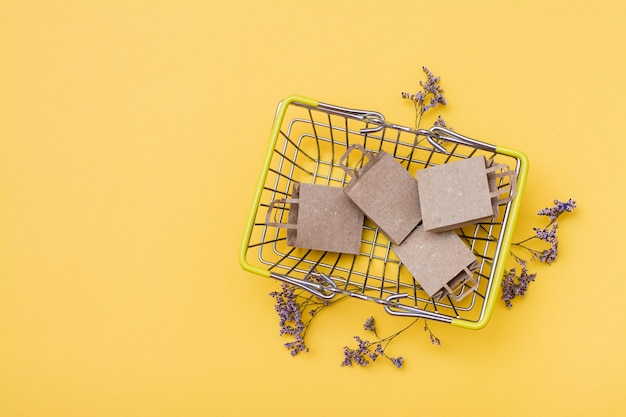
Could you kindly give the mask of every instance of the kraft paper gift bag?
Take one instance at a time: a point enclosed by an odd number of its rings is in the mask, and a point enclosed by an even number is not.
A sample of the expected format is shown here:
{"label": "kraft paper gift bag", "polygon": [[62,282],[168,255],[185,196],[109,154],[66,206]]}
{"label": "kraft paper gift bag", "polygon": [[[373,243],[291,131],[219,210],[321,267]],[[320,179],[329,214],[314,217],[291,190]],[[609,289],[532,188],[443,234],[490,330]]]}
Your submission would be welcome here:
{"label": "kraft paper gift bag", "polygon": [[[306,183],[294,183],[291,198],[280,199],[272,201],[269,206],[266,219],[266,225],[287,229],[287,244],[294,247],[352,254],[359,254],[360,249],[364,214],[345,194],[342,188]],[[284,208],[289,204],[289,214],[286,223],[279,223],[272,221],[272,212],[280,205]]]}
{"label": "kraft paper gift bag", "polygon": [[[419,197],[424,229],[428,231],[447,231],[467,225],[491,219],[498,214],[498,206],[511,200],[514,195],[501,196],[508,192],[514,192],[516,180],[515,174],[505,165],[492,165],[493,160],[487,161],[484,156],[479,156],[422,169],[417,171],[417,178],[419,185]],[[507,178],[505,186],[499,188],[498,183]]]}
{"label": "kraft paper gift bag", "polygon": [[391,246],[394,252],[426,293],[436,301],[447,295],[451,296],[455,301],[460,301],[476,289],[478,284],[473,275],[473,271],[477,266],[476,257],[454,231],[436,232],[428,232],[420,225],[399,245]]}
{"label": "kraft paper gift bag", "polygon": [[[339,166],[352,178],[343,190],[347,195],[384,234],[392,242],[398,244],[402,242],[417,225],[421,220],[421,214],[418,191],[418,184],[415,178],[391,155],[383,151],[374,153],[365,149],[360,145],[356,144],[349,147],[345,154],[339,159]],[[353,150],[358,150],[368,162],[358,170],[348,167],[345,162]]]}

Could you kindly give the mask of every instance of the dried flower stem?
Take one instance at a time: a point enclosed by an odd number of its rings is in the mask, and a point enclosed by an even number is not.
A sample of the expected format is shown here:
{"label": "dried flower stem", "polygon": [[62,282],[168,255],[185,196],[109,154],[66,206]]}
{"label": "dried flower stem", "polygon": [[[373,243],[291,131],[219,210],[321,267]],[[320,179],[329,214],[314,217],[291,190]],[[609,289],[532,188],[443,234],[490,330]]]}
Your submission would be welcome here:
{"label": "dried flower stem", "polygon": [[[415,111],[415,128],[419,129],[424,114],[431,109],[439,105],[445,106],[448,103],[443,95],[444,91],[439,85],[440,77],[437,77],[425,66],[421,68],[426,75],[426,82],[419,81],[420,89],[416,93],[401,92],[402,98],[412,101]],[[446,127],[444,122],[440,115],[436,123],[434,124],[443,123],[443,127]]]}
{"label": "dried flower stem", "polygon": [[[279,316],[280,335],[288,335],[294,337],[293,341],[284,343],[284,345],[290,352],[293,357],[301,352],[309,352],[305,342],[306,333],[311,323],[321,310],[330,305],[330,301],[322,299],[306,291],[286,283],[281,283],[281,292],[275,291],[269,294],[276,300],[275,309]],[[312,273],[305,277],[305,280],[316,280]],[[338,297],[334,302],[340,301],[343,297]]]}
{"label": "dried flower stem", "polygon": [[[355,349],[345,346],[343,351],[344,355],[344,359],[340,366],[351,366],[354,364],[361,366],[366,366],[370,364],[370,360],[373,361],[382,356],[392,362],[394,366],[401,368],[404,363],[404,357],[394,357],[387,354],[386,350],[389,344],[397,337],[416,324],[421,318],[416,318],[405,327],[386,337],[381,337],[378,333],[374,321],[374,317],[372,316],[364,322],[364,329],[373,333],[377,340],[373,341],[365,340],[358,336],[353,336],[359,346]],[[431,344],[440,346],[441,342],[432,332],[425,320],[424,330],[429,332]]]}
{"label": "dried flower stem", "polygon": [[[549,221],[547,225],[542,228],[533,228],[534,234],[522,240],[512,244],[512,247],[519,248],[530,254],[530,260],[538,260],[549,265],[556,261],[558,253],[558,240],[557,235],[558,225],[557,220],[564,212],[572,212],[576,206],[576,202],[571,199],[565,202],[554,200],[554,205],[538,211],[537,215],[549,216]],[[511,300],[518,296],[524,296],[530,283],[536,279],[536,273],[530,274],[527,267],[527,260],[517,254],[511,248],[510,253],[515,262],[521,267],[519,276],[516,267],[506,271],[501,284],[502,294],[502,298],[508,307],[512,307]],[[529,245],[535,242],[543,242],[551,246],[547,249],[536,249]]]}

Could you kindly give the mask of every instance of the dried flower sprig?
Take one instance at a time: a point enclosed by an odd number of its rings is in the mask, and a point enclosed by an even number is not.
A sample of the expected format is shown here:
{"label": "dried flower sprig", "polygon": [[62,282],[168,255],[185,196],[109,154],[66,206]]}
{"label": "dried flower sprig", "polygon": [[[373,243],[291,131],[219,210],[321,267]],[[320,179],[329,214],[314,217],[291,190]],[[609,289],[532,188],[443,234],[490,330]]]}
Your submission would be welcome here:
{"label": "dried flower sprig", "polygon": [[454,131],[454,129],[452,126],[448,126],[445,120],[439,115],[437,119],[433,123],[434,127],[435,126],[441,127],[449,130]]}
{"label": "dried flower sprig", "polygon": [[[413,102],[415,110],[415,128],[418,129],[421,123],[422,117],[427,111],[440,105],[444,106],[447,105],[447,101],[443,95],[444,91],[439,84],[441,78],[436,76],[425,66],[421,68],[426,75],[426,81],[418,81],[421,89],[414,93],[404,92],[401,93],[402,98]],[[434,125],[439,125],[443,127],[447,127],[440,115]]]}
{"label": "dried flower sprig", "polygon": [[516,275],[517,273],[516,268],[512,268],[505,273],[501,286],[502,288],[502,298],[508,307],[512,307],[511,300],[517,296],[524,296],[528,288],[529,283],[535,280],[537,273],[529,274],[525,261],[522,264],[520,275]]}
{"label": "dried flower sprig", "polygon": [[553,222],[562,214],[566,212],[572,212],[576,207],[576,202],[570,198],[567,202],[562,202],[558,200],[554,200],[554,204],[552,207],[548,207],[541,210],[536,214],[540,215],[549,216],[551,222]]}
{"label": "dried flower sprig", "polygon": [[424,324],[424,331],[427,331],[429,334],[430,340],[432,345],[441,346],[441,342],[439,338],[436,337],[430,329],[428,325],[428,323],[425,319]]}
{"label": "dried flower sprig", "polygon": [[[386,337],[380,337],[375,326],[374,317],[370,316],[365,322],[363,326],[364,330],[372,332],[377,340],[371,341],[363,339],[359,336],[353,336],[358,345],[356,349],[345,346],[343,350],[344,358],[340,366],[353,366],[353,364],[361,366],[366,366],[370,364],[370,360],[373,362],[381,356],[391,361],[395,367],[402,368],[405,359],[401,356],[395,357],[387,354],[386,350],[391,341],[417,323],[420,319],[415,319],[406,327]],[[429,332],[432,345],[440,346],[441,342],[432,332],[429,328],[427,323],[425,322],[424,330]]]}
{"label": "dried flower sprig", "polygon": [[[557,234],[558,226],[557,219],[565,212],[571,213],[576,207],[576,202],[571,198],[565,202],[554,200],[554,205],[538,211],[538,215],[549,217],[549,222],[544,228],[533,228],[534,234],[527,238],[518,242],[512,244],[511,254],[516,263],[520,265],[520,272],[517,276],[517,268],[512,268],[505,272],[501,285],[502,293],[502,297],[507,307],[512,307],[511,300],[518,296],[524,296],[528,288],[529,283],[535,280],[537,273],[529,273],[527,259],[514,252],[513,248],[519,248],[530,255],[530,260],[538,260],[549,265],[556,261],[558,253],[558,239]],[[548,248],[538,249],[530,245],[536,242],[542,242],[543,245],[548,244]]]}
{"label": "dried flower sprig", "polygon": [[297,302],[297,297],[295,293],[295,287],[285,283],[281,285],[282,292],[273,291],[269,295],[276,299],[275,309],[279,316],[280,335],[290,335],[294,337],[295,341],[284,344],[293,356],[303,351],[309,351],[304,342],[304,338],[306,327],[302,318],[301,304]]}
{"label": "dried flower sprig", "polygon": [[[281,283],[281,291],[272,291],[269,295],[275,299],[275,309],[279,317],[280,335],[288,335],[294,337],[293,341],[284,343],[284,345],[290,352],[293,357],[301,352],[308,352],[309,348],[306,346],[305,339],[306,332],[310,324],[313,319],[321,309],[330,305],[330,301],[318,297],[306,291],[300,289],[288,283]],[[313,274],[308,274],[304,279],[308,281],[313,281],[317,283],[323,283]]]}

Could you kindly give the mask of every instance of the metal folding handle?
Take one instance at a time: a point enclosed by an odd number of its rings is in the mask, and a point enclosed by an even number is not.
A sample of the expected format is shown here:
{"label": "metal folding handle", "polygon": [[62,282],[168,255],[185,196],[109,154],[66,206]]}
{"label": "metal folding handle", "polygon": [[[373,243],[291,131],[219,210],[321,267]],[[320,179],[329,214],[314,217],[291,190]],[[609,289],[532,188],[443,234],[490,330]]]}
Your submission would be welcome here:
{"label": "metal folding handle", "polygon": [[435,312],[426,311],[422,309],[401,304],[396,301],[410,296],[403,293],[401,294],[391,295],[385,299],[384,309],[388,314],[396,316],[420,318],[451,323],[452,319]]}
{"label": "metal folding handle", "polygon": [[494,145],[470,138],[448,129],[438,126],[433,126],[429,129],[415,129],[408,127],[387,122],[383,114],[375,111],[353,109],[320,102],[317,107],[330,113],[352,118],[376,125],[375,126],[361,129],[360,133],[365,134],[379,131],[386,127],[395,129],[424,136],[435,149],[442,153],[448,153],[446,149],[436,141],[441,140],[471,146],[478,149],[495,152],[496,148]]}
{"label": "metal folding handle", "polygon": [[434,126],[429,129],[429,131],[436,135],[438,139],[469,146],[479,149],[494,152],[496,151],[496,146],[474,139],[464,136],[458,133],[442,127],[438,126]]}
{"label": "metal folding handle", "polygon": [[377,125],[370,128],[364,128],[360,130],[360,133],[365,134],[380,131],[385,127],[385,119],[382,113],[374,111],[353,109],[320,102],[317,107],[330,113],[352,118],[355,119],[370,123]]}
{"label": "metal folding handle", "polygon": [[286,275],[274,273],[270,273],[270,277],[295,286],[308,292],[320,298],[328,300],[333,298],[336,294],[337,286],[330,278],[323,274],[316,274],[320,277],[329,285],[327,286],[313,282],[312,282],[290,277]]}

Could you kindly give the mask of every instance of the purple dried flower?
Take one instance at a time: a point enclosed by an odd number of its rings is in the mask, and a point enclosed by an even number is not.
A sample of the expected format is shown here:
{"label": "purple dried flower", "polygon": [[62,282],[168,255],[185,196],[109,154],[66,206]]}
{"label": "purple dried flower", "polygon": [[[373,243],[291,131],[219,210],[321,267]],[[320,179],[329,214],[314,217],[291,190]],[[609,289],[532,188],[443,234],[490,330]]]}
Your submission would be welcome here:
{"label": "purple dried flower", "polygon": [[[373,342],[363,339],[357,335],[353,337],[357,344],[357,348],[353,349],[346,346],[343,350],[344,357],[341,366],[351,366],[355,364],[361,366],[366,366],[375,361],[382,356],[389,360],[398,368],[402,368],[404,361],[403,357],[393,357],[386,354],[385,350],[389,343],[394,339],[414,325],[420,319],[416,319],[407,326],[389,336],[382,338],[375,332],[374,318],[371,316],[364,322],[364,329],[373,331],[378,340]],[[430,330],[427,323],[425,321],[424,328],[425,331],[429,331],[432,345],[441,345],[441,342]]]}
{"label": "purple dried flower", "polygon": [[448,126],[445,120],[439,115],[437,119],[433,124],[435,126],[441,127],[452,131],[455,130],[450,126]]}
{"label": "purple dried flower", "polygon": [[374,332],[376,331],[374,321],[374,317],[372,316],[365,321],[364,325],[364,329],[367,330]]}
{"label": "purple dried flower", "polygon": [[524,296],[528,288],[529,283],[535,280],[536,274],[537,273],[529,274],[526,265],[524,264],[521,269],[520,275],[516,277],[516,268],[513,268],[506,273],[501,284],[502,292],[502,298],[505,302],[507,307],[512,307],[511,300],[518,296]]}
{"label": "purple dried flower", "polygon": [[281,330],[281,334],[289,333],[283,329],[290,326],[289,323],[292,322],[298,325],[301,321],[300,313],[296,301],[296,297],[292,287],[283,283],[281,287],[283,291],[279,292],[273,292],[269,295],[276,299],[275,309],[279,315]]}
{"label": "purple dried flower", "polygon": [[430,329],[426,320],[424,323],[424,331],[428,331],[429,333],[431,344],[434,345],[441,346],[441,342],[440,339],[437,338]]}
{"label": "purple dried flower", "polygon": [[362,351],[366,351],[370,343],[369,341],[361,339],[359,336],[354,336],[354,338],[357,342],[359,346],[358,350]]}
{"label": "purple dried flower", "polygon": [[372,361],[375,361],[379,355],[378,350],[373,350],[375,351],[369,351],[368,355]]}
{"label": "purple dried flower", "polygon": [[567,212],[572,212],[576,206],[576,202],[571,198],[566,202],[562,202],[558,200],[554,199],[554,206],[545,208],[537,212],[538,215],[542,215],[549,216],[551,222],[555,221],[562,213]]}
{"label": "purple dried flower", "polygon": [[304,336],[305,326],[302,318],[301,311],[296,299],[297,297],[292,286],[282,283],[280,292],[275,291],[269,294],[276,300],[275,309],[279,317],[280,335],[290,335],[295,337],[295,341],[284,344],[290,351],[293,356],[300,352],[308,351],[304,342]]}
{"label": "purple dried flower", "polygon": [[403,99],[407,99],[412,101],[415,107],[416,115],[416,128],[418,128],[423,114],[429,110],[439,105],[447,106],[447,101],[443,95],[444,91],[439,85],[440,77],[436,77],[427,67],[422,67],[423,72],[426,74],[426,81],[419,81],[420,88],[422,89],[412,94],[405,92],[401,93]]}
{"label": "purple dried flower", "polygon": [[440,77],[435,77],[433,73],[425,66],[423,66],[422,69],[425,74],[426,74],[427,78],[426,82],[419,81],[421,87],[422,86],[425,92],[430,93],[439,90],[438,82],[440,81]]}
{"label": "purple dried flower", "polygon": [[344,357],[344,359],[340,366],[352,366],[352,360],[354,353],[354,351],[346,346],[343,349]]}
{"label": "purple dried flower", "polygon": [[558,240],[557,235],[558,223],[554,222],[550,229],[544,228],[545,229],[534,228],[535,233],[537,238],[551,244],[550,249],[546,249],[540,252],[538,251],[531,251],[534,258],[538,259],[542,262],[549,264],[556,261],[558,253]]}
{"label": "purple dried flower", "polygon": [[309,350],[306,346],[302,337],[303,336],[297,335],[295,341],[285,343],[284,345],[290,352],[292,356],[294,356],[301,352],[308,352]]}
{"label": "purple dried flower", "polygon": [[[558,240],[557,233],[559,225],[556,221],[559,216],[566,212],[572,212],[576,207],[576,202],[571,198],[564,202],[554,199],[554,205],[538,211],[537,215],[548,216],[550,220],[547,226],[543,228],[533,228],[534,235],[514,244],[514,246],[524,249],[531,255],[531,259],[536,259],[543,263],[551,264],[556,261],[558,254]],[[508,307],[512,306],[511,301],[516,295],[524,296],[528,289],[528,285],[536,279],[536,274],[529,274],[526,261],[511,251],[514,259],[522,268],[519,276],[516,276],[516,272],[515,268],[505,273],[501,284],[502,294],[502,298]],[[551,245],[548,249],[536,249],[527,243],[536,239]]]}
{"label": "purple dried flower", "polygon": [[402,368],[404,359],[402,358],[404,357],[399,357],[395,358],[391,357],[390,359],[395,366],[399,368]]}
{"label": "purple dried flower", "polygon": [[367,357],[371,357],[370,354],[369,347],[371,343],[367,341],[360,339],[357,335],[354,338],[360,346],[356,349],[351,349],[345,346],[343,351],[344,355],[344,359],[340,366],[351,366],[354,364],[361,366],[366,366],[370,363],[367,359]]}
{"label": "purple dried flower", "polygon": [[550,248],[543,251],[539,256],[539,260],[548,264],[550,264],[556,260],[558,253],[558,244],[556,241]]}
{"label": "purple dried flower", "polygon": [[517,256],[513,255],[516,262],[523,267],[526,267],[527,265],[527,261],[524,259]]}
{"label": "purple dried flower", "polygon": [[441,345],[440,339],[439,339],[432,333],[430,333],[430,336],[431,344],[439,346]]}
{"label": "purple dried flower", "polygon": [[553,244],[557,242],[557,237],[556,235],[558,227],[558,223],[553,223],[550,229],[544,228],[545,229],[537,228],[533,228],[537,237],[538,238],[547,242]]}
{"label": "purple dried flower", "polygon": [[[269,295],[275,299],[275,303],[274,307],[279,317],[280,335],[285,335],[292,336],[294,340],[284,344],[292,355],[309,351],[305,343],[305,336],[307,328],[319,311],[330,304],[329,300],[322,299],[290,284],[281,283],[281,291],[272,291]],[[313,267],[304,278],[306,281],[318,283],[324,285],[328,283],[322,274],[317,273]],[[303,320],[306,315],[307,321]]]}
{"label": "purple dried flower", "polygon": [[529,274],[527,269],[524,265],[522,268],[520,276],[518,278],[517,295],[524,296],[527,290],[529,283],[535,280],[536,274],[537,273]]}
{"label": "purple dried flower", "polygon": [[516,286],[515,282],[516,270],[515,268],[511,268],[511,270],[505,273],[501,284],[502,294],[502,298],[505,302],[507,307],[512,307],[511,301],[516,295]]}
{"label": "purple dried flower", "polygon": [[397,336],[400,332],[388,338],[384,339],[379,339],[379,342],[372,342],[362,339],[358,336],[354,336],[354,340],[357,342],[358,346],[355,350],[348,347],[343,348],[344,359],[340,366],[351,366],[354,364],[361,366],[366,366],[370,364],[370,360],[375,362],[380,356],[384,356],[394,363],[394,366],[401,367],[404,359],[401,357],[395,358],[385,355],[384,348],[381,342],[390,340]]}

